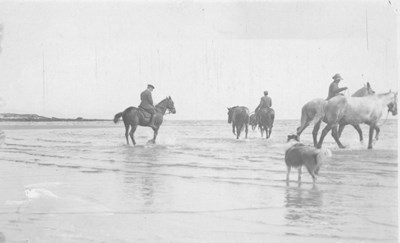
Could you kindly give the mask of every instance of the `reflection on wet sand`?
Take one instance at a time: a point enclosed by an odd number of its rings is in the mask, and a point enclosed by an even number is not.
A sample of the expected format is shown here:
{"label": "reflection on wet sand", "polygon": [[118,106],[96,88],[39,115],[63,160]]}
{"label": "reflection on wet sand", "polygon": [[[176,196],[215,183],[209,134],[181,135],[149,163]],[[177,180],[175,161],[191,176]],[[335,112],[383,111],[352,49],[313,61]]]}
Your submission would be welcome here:
{"label": "reflection on wet sand", "polygon": [[319,221],[324,221],[322,214],[323,201],[322,199],[323,193],[319,190],[317,185],[312,185],[310,189],[310,185],[302,185],[300,182],[297,187],[286,187],[285,200],[285,206],[287,210],[285,217],[288,226],[308,226],[316,224]]}
{"label": "reflection on wet sand", "polygon": [[[157,162],[162,152],[155,146],[149,147],[139,147],[133,148],[129,147],[125,152],[125,161],[124,168],[125,166],[124,181],[124,187],[127,193],[135,197],[140,197],[144,208],[148,208],[152,206],[154,202],[154,197],[155,187],[163,177],[155,176],[160,168],[152,165]],[[139,173],[135,173],[134,171],[140,171]]]}

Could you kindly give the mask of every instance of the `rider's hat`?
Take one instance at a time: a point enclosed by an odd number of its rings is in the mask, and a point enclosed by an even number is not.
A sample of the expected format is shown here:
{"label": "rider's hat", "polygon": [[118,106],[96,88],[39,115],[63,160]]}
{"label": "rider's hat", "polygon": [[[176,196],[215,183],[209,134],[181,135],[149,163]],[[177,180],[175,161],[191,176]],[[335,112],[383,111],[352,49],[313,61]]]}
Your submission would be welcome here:
{"label": "rider's hat", "polygon": [[152,86],[154,85],[148,84],[148,86],[146,87],[154,89],[156,87]]}
{"label": "rider's hat", "polygon": [[336,73],[338,74],[336,74],[331,78],[335,80],[337,79],[342,80],[343,80],[343,79],[340,74]]}
{"label": "rider's hat", "polygon": [[264,95],[268,95],[268,91],[264,91]]}

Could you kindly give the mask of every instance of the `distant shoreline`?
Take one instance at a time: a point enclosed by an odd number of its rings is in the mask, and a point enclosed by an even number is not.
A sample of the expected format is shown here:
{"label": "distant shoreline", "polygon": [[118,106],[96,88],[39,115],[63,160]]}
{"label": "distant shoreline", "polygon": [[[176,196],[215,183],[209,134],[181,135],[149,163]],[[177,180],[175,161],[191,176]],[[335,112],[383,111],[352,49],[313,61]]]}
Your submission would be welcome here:
{"label": "distant shoreline", "polygon": [[8,119],[0,118],[0,122],[82,122],[101,121],[112,121],[112,119],[78,119],[80,120],[74,119],[59,119],[61,118],[54,119],[48,118],[50,119],[22,119],[24,118],[18,119]]}
{"label": "distant shoreline", "polygon": [[110,121],[113,119],[88,119],[80,117],[74,118],[76,119],[70,118],[64,118],[50,117],[52,118],[36,115],[38,114],[27,114],[7,113],[0,113],[0,122],[67,122],[71,121],[75,122],[79,122],[100,121]]}
{"label": "distant shoreline", "polygon": [[[113,121],[113,119],[86,118],[79,117],[74,119],[75,118],[64,118],[50,117],[52,118],[36,115],[38,114],[26,114],[6,113],[0,113],[0,124],[3,122],[7,123],[10,122],[22,122],[20,123],[29,122],[94,122],[109,121]],[[170,121],[186,122],[201,121],[226,121],[226,119],[181,119],[183,120],[167,119]],[[276,121],[287,121],[300,120],[300,118],[282,119],[276,119]],[[388,120],[397,120],[397,117],[387,117],[387,121]],[[382,121],[386,118],[381,118]]]}

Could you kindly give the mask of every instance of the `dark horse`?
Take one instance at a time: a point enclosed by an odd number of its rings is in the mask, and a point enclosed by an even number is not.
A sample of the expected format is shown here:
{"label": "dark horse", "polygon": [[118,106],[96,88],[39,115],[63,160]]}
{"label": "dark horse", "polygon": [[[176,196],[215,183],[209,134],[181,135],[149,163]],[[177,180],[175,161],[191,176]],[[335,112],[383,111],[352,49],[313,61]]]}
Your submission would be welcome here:
{"label": "dark horse", "polygon": [[[137,145],[134,138],[134,133],[138,125],[143,126],[149,126],[150,116],[146,117],[143,110],[139,108],[133,107],[129,107],[123,111],[115,115],[114,119],[114,123],[117,123],[120,117],[122,117],[124,122],[125,128],[125,134],[127,143],[129,146],[128,131],[131,138],[133,145]],[[156,112],[154,119],[154,124],[156,128],[152,128],[154,132],[153,139],[149,140],[149,142],[155,143],[156,138],[160,127],[163,121],[163,117],[167,109],[174,114],[176,113],[173,100],[169,96],[155,106]],[[131,127],[130,133],[129,131],[129,127]]]}
{"label": "dark horse", "polygon": [[265,130],[266,134],[266,139],[268,139],[269,138],[271,134],[275,116],[275,113],[273,109],[271,108],[264,108],[266,109],[261,109],[259,112],[259,116],[258,125],[260,129],[262,138],[263,137],[263,133]]}
{"label": "dark horse", "polygon": [[251,116],[250,114],[249,123],[251,125],[253,132],[257,126],[256,114],[252,114]]}
{"label": "dark horse", "polygon": [[[241,106],[236,106],[234,107],[228,108],[228,124],[232,123],[232,131],[237,137],[238,140],[240,135],[240,134],[244,127],[245,129],[246,137],[247,139],[248,132],[249,114],[249,110],[247,107]],[[235,131],[236,128],[236,133]]]}

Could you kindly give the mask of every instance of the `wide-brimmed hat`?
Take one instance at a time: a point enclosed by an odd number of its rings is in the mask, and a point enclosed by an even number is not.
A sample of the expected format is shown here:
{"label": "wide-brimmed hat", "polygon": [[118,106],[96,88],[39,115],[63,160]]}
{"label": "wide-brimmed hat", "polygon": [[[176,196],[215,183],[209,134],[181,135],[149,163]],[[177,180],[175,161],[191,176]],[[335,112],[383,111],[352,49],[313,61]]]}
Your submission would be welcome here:
{"label": "wide-brimmed hat", "polygon": [[336,79],[343,80],[343,79],[340,74],[336,73],[338,74],[336,74],[331,78],[335,80]]}
{"label": "wide-brimmed hat", "polygon": [[149,83],[147,87],[150,88],[154,89],[156,88],[152,85],[150,84]]}

